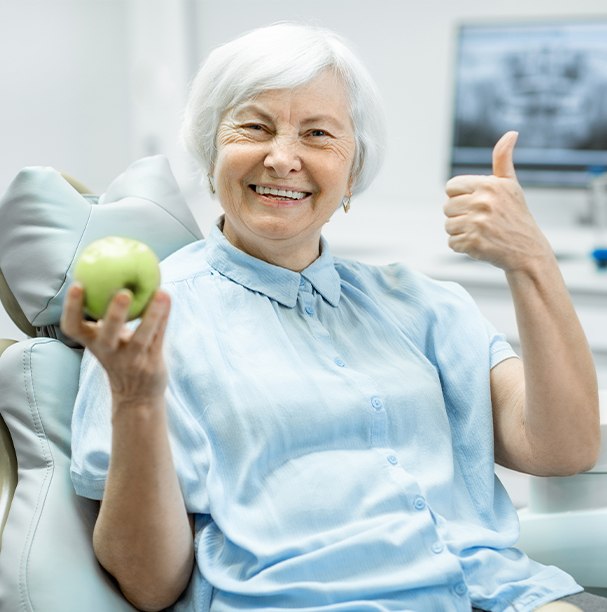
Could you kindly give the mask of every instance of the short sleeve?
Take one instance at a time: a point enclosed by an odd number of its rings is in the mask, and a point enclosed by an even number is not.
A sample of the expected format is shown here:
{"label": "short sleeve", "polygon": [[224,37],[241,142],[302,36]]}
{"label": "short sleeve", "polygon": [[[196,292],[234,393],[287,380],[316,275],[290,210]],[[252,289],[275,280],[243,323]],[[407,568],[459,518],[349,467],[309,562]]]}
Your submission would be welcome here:
{"label": "short sleeve", "polygon": [[506,359],[519,357],[507,340],[505,335],[497,331],[493,325],[489,321],[485,320],[485,323],[489,337],[490,355],[490,368],[494,367]]}
{"label": "short sleeve", "polygon": [[109,463],[111,443],[111,396],[107,376],[104,369],[89,351],[85,351],[82,359],[79,389],[72,417],[72,453],[70,473],[76,493],[84,497],[100,500],[103,496]]}
{"label": "short sleeve", "polygon": [[[192,352],[184,349],[192,335],[191,330],[196,327],[196,321],[187,322],[188,308],[182,302],[189,303],[186,296],[177,295],[173,286],[164,287],[170,291],[174,299],[164,348],[169,374],[169,382],[165,397],[169,440],[174,465],[188,511],[195,513],[209,513],[209,505],[206,482],[211,452],[206,434],[200,422],[203,411],[200,406],[206,390],[197,386],[200,379],[209,379],[205,374],[196,375],[196,366],[201,360],[192,360]],[[85,350],[81,366],[79,387],[72,418],[72,453],[70,473],[75,491],[78,495],[99,500],[103,498],[110,460],[112,432],[112,399],[107,374],[99,362],[89,351]]]}
{"label": "short sleeve", "polygon": [[444,370],[459,372],[459,381],[463,383],[471,372],[475,372],[482,377],[484,366],[489,370],[502,361],[518,356],[504,334],[496,329],[493,323],[485,317],[474,300],[464,288],[454,282],[441,282],[435,287],[441,291],[441,297],[434,296],[431,300],[436,306],[435,346]]}

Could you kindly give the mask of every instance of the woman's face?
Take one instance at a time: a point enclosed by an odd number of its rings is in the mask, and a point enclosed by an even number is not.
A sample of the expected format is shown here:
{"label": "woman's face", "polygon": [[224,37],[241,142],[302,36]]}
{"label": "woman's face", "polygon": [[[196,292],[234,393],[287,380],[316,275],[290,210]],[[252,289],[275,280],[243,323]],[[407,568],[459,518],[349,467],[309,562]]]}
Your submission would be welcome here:
{"label": "woman's face", "polygon": [[273,90],[265,92],[227,112],[218,128],[217,139],[218,153],[214,171],[216,190],[225,214],[224,233],[230,242],[251,255],[294,270],[301,270],[318,257],[321,228],[341,204],[343,197],[350,193],[352,168],[355,150],[354,132],[350,116],[346,91],[342,82],[327,70],[304,86],[291,90]]}

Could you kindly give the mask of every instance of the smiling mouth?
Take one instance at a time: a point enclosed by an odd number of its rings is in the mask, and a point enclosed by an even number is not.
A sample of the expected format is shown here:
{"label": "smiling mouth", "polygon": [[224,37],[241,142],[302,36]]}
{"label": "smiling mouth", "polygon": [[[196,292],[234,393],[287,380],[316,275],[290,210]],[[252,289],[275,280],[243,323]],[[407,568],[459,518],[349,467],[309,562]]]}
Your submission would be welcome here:
{"label": "smiling mouth", "polygon": [[288,201],[297,202],[311,195],[311,192],[307,192],[272,188],[256,185],[249,185],[250,188],[258,194],[272,200],[281,201]]}

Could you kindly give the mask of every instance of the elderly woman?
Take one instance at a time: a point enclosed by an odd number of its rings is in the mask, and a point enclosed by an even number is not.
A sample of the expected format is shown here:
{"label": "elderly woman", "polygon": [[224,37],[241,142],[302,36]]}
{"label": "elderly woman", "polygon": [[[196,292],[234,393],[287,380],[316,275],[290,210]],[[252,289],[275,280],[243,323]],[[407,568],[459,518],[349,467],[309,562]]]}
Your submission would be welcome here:
{"label": "elderly woman", "polygon": [[83,288],[72,285],[65,305],[63,330],[86,346],[79,397],[74,413],[72,474],[77,493],[102,501],[94,532],[95,553],[132,603],[143,609],[231,610],[414,610],[418,611],[529,610],[582,590],[566,573],[531,561],[517,549],[517,514],[494,473],[494,461],[533,474],[570,474],[591,467],[598,452],[597,392],[592,360],[550,247],[529,214],[511,164],[516,134],[505,134],[494,150],[494,176],[453,178],[447,185],[447,226],[451,248],[488,261],[505,270],[518,315],[524,365],[459,286],[434,281],[401,265],[376,267],[333,257],[321,233],[323,226],[374,178],[383,150],[381,114],[375,89],[366,71],[336,34],[292,23],[256,30],[213,51],[194,81],[184,123],[184,139],[200,162],[225,213],[206,239],[181,250],[162,263],[163,283],[136,328],[125,327],[129,293],[118,292],[101,322],[82,319]]}

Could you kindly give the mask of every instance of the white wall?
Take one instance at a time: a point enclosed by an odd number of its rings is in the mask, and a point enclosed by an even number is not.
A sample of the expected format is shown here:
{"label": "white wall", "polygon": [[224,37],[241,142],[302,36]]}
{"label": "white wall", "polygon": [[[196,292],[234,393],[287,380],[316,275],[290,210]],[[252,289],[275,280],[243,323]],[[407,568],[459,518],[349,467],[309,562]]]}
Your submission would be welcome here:
{"label": "white wall", "polygon": [[[94,189],[100,189],[112,176],[123,168],[130,158],[130,103],[125,59],[127,51],[126,6],[121,0],[97,2],[78,0],[21,0],[14,2],[3,0],[0,5],[0,188],[2,192],[21,167],[32,165],[49,165],[78,177]],[[21,337],[4,312],[0,308],[0,337]]]}
{"label": "white wall", "polygon": [[127,53],[126,4],[120,0],[99,2],[78,0],[20,0],[14,3],[3,0],[0,5],[0,80],[2,93],[0,100],[0,186],[4,187],[17,171],[24,165],[52,165],[81,177],[95,187],[99,187],[129,160],[129,123],[130,105],[125,58]]}

